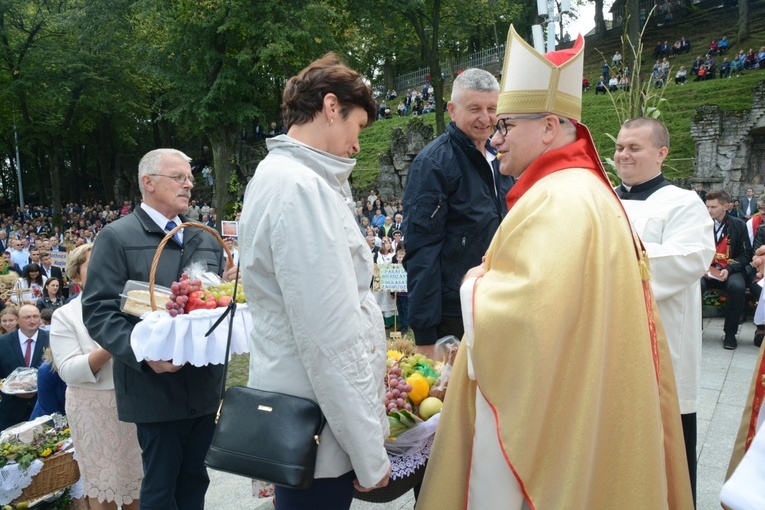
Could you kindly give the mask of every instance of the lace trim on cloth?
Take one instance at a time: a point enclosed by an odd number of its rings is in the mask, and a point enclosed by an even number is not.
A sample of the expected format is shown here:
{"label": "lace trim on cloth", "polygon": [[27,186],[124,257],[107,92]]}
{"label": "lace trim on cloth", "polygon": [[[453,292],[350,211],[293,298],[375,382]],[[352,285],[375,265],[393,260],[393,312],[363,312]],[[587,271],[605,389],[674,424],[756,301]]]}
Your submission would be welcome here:
{"label": "lace trim on cloth", "polygon": [[31,485],[33,477],[41,471],[44,465],[42,461],[36,459],[31,464],[27,470],[23,470],[16,464],[8,464],[0,469],[0,505],[6,505],[20,496],[25,488]]}
{"label": "lace trim on cloth", "polygon": [[402,455],[395,456],[389,455],[392,467],[390,479],[394,480],[407,477],[413,474],[416,470],[427,462],[430,454],[433,442],[434,436],[430,436],[422,447],[418,449],[412,449]]}
{"label": "lace trim on cloth", "polygon": [[[213,310],[198,310],[173,318],[163,312],[157,311],[145,314],[142,319],[134,328],[131,335],[131,345],[137,361],[150,360],[171,360],[176,365],[191,364],[198,367],[213,364],[224,364],[229,320],[228,316],[208,337],[204,335],[226,309],[218,308]],[[238,304],[233,326],[231,354],[239,354],[249,352],[249,339],[252,328],[252,318],[246,304]]]}

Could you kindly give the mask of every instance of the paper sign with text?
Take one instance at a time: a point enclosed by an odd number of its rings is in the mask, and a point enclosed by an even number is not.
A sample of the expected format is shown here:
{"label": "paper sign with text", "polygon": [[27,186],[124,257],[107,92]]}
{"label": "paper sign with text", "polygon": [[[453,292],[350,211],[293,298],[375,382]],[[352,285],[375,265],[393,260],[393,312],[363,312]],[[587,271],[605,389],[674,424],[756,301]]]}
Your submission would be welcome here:
{"label": "paper sign with text", "polygon": [[67,252],[55,251],[51,251],[50,253],[51,265],[64,269],[66,266]]}
{"label": "paper sign with text", "polygon": [[375,286],[376,288],[379,280],[379,288],[373,290],[393,292],[407,292],[407,274],[402,264],[385,264],[376,266],[375,275]]}

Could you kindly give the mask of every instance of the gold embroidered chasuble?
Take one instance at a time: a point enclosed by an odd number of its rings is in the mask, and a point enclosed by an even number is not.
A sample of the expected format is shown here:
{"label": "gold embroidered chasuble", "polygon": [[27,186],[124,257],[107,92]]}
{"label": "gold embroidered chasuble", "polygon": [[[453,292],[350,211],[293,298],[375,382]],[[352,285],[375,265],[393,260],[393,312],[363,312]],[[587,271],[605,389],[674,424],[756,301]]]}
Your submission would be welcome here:
{"label": "gold embroidered chasuble", "polygon": [[758,358],[754,370],[753,378],[735,442],[734,447],[726,476],[726,481],[731,477],[738,466],[749,447],[754,437],[756,430],[756,425],[759,414],[765,400],[765,359],[763,356],[765,349],[760,348]]}
{"label": "gold embroidered chasuble", "polygon": [[[520,178],[535,180],[515,202],[499,228],[486,254],[486,274],[478,280],[474,293],[475,341],[470,354],[476,380],[467,377],[465,345],[461,346],[448,390],[417,510],[465,510],[469,484],[491,484],[493,480],[469,480],[477,387],[493,409],[503,455],[518,481],[528,507],[536,510],[617,509],[693,509],[679,410],[668,346],[656,311],[656,334],[653,348],[636,242],[618,199],[595,169],[569,168],[535,179],[528,169]],[[496,509],[506,508],[498,501]]]}

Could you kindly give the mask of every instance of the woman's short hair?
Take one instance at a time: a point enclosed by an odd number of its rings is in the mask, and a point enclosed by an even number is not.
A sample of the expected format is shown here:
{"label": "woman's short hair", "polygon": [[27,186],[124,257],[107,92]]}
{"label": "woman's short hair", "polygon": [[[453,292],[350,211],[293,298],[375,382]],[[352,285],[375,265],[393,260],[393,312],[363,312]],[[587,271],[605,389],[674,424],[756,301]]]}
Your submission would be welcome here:
{"label": "woman's short hair", "polygon": [[282,98],[283,121],[287,130],[293,125],[306,124],[315,118],[322,110],[324,97],[330,92],[336,95],[340,105],[340,114],[346,119],[354,106],[365,110],[368,116],[367,126],[371,125],[376,117],[376,103],[371,88],[364,81],[359,73],[345,66],[335,53],[329,52],[322,59],[317,60],[288,80]]}
{"label": "woman's short hair", "polygon": [[85,263],[88,254],[93,247],[93,243],[89,243],[80,246],[72,250],[67,257],[66,270],[65,268],[66,275],[69,279],[74,281],[79,280],[79,274],[81,266]]}

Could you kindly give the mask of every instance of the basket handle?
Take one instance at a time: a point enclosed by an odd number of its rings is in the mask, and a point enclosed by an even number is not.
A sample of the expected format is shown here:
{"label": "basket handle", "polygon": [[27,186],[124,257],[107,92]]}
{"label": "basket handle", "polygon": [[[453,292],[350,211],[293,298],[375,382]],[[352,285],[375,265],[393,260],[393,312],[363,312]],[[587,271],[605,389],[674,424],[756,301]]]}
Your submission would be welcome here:
{"label": "basket handle", "polygon": [[226,268],[230,269],[234,266],[233,257],[230,250],[226,245],[217,230],[203,224],[194,222],[184,222],[169,231],[158,246],[150,269],[149,286],[150,302],[152,311],[158,310],[154,293],[155,280],[155,276],[161,254],[167,243],[173,238],[174,234],[186,227],[195,228],[204,230],[213,235],[213,236],[223,248],[226,254]]}

